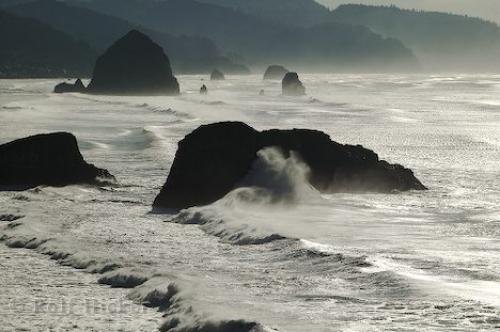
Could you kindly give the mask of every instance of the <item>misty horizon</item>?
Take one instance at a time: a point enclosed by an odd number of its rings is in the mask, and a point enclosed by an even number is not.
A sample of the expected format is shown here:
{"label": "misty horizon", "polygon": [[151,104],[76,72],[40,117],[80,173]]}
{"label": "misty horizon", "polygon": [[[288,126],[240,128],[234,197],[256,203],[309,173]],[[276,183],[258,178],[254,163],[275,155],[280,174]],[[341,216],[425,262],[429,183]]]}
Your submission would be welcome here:
{"label": "misty horizon", "polygon": [[345,4],[385,5],[384,6],[394,5],[406,9],[411,9],[431,11],[437,11],[456,14],[459,15],[466,15],[485,19],[500,24],[500,1],[494,0],[315,0],[318,2],[332,9],[334,9],[340,5]]}

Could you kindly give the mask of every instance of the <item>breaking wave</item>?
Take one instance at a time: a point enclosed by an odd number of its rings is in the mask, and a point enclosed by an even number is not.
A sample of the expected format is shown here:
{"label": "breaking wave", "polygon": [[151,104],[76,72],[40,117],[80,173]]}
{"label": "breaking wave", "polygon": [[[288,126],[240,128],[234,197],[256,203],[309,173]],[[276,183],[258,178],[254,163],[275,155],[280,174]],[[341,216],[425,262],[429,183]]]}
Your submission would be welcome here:
{"label": "breaking wave", "polygon": [[[238,187],[229,193],[222,199],[208,206],[187,209],[172,217],[169,221],[185,224],[198,224],[206,233],[220,237],[223,240],[235,244],[243,245],[254,244],[262,244],[284,239],[288,237],[275,232],[271,232],[262,227],[269,222],[274,222],[267,217],[272,210],[289,209],[295,204],[321,199],[320,194],[310,185],[308,178],[310,170],[306,164],[301,160],[299,155],[293,152],[288,157],[278,148],[273,147],[260,150],[257,158],[248,174],[241,182]],[[269,212],[255,215],[256,211]]]}
{"label": "breaking wave", "polygon": [[162,127],[156,126],[145,126],[147,127],[135,128],[126,130],[117,136],[111,143],[114,147],[123,150],[137,150],[141,151],[147,149],[160,145],[162,141],[165,141],[165,138],[162,134]]}
{"label": "breaking wave", "polygon": [[182,285],[183,281],[173,281],[165,276],[156,276],[136,288],[128,295],[129,299],[148,307],[157,308],[161,312],[163,312],[166,319],[159,330],[163,332],[259,332],[275,331],[256,322],[248,321],[240,319],[216,319],[207,317],[196,308],[196,304],[186,290],[189,289],[189,285]]}
{"label": "breaking wave", "polygon": [[177,111],[171,108],[166,108],[164,107],[151,105],[147,103],[143,103],[141,104],[136,104],[133,106],[140,108],[144,108],[152,112],[156,112],[159,113],[172,115],[179,118],[188,119],[192,119],[192,116],[187,113],[183,112]]}
{"label": "breaking wave", "polygon": [[9,247],[31,249],[48,256],[61,265],[83,270],[89,273],[99,274],[98,283],[102,285],[107,285],[113,288],[119,288],[132,289],[126,296],[137,304],[152,308],[157,308],[165,319],[158,330],[168,332],[268,332],[275,331],[256,322],[239,319],[227,319],[214,316],[197,307],[197,301],[188,290],[192,287],[183,280],[178,280],[175,276],[165,275],[143,267],[139,268],[126,267],[124,262],[118,261],[110,261],[105,258],[94,256],[94,253],[75,252],[71,250],[71,244],[47,235],[58,233],[50,226],[43,226],[28,222],[24,224],[14,220],[11,216],[1,216],[10,223],[0,228],[0,240]]}
{"label": "breaking wave", "polygon": [[150,277],[143,271],[139,271],[134,269],[126,268],[119,268],[121,269],[111,271],[106,273],[98,279],[98,284],[108,285],[114,288],[134,288],[146,282]]}

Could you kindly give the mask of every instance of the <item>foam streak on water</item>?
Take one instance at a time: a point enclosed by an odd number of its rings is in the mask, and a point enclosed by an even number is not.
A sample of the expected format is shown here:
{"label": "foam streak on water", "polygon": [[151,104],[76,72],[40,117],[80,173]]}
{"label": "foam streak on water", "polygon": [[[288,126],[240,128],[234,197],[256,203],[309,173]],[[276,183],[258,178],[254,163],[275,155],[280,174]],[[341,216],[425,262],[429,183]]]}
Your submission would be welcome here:
{"label": "foam streak on water", "polygon": [[[76,134],[84,158],[116,175],[120,186],[99,188],[76,186],[61,188],[42,187],[23,192],[0,192],[0,269],[0,294],[7,294],[8,301],[0,305],[0,320],[6,329],[125,331],[266,331],[361,331],[412,330],[449,331],[493,330],[500,327],[500,126],[500,76],[329,75],[303,75],[309,96],[296,98],[280,97],[280,84],[252,76],[230,77],[225,81],[207,83],[209,95],[198,94],[201,76],[178,77],[183,91],[179,97],[116,97],[51,94],[54,80],[0,80],[0,143],[35,133],[66,130]],[[251,172],[242,181],[242,186],[211,206],[191,208],[176,215],[150,214],[150,205],[166,178],[179,140],[199,125],[222,120],[243,120],[258,129],[303,127],[323,130],[342,143],[361,144],[378,152],[381,158],[411,167],[430,191],[387,194],[320,194],[307,183],[307,168],[296,155],[285,157],[275,149],[262,150]],[[84,307],[90,298],[106,309],[69,312],[61,307],[63,300],[75,300],[75,308]],[[59,311],[33,310],[42,303],[57,305]],[[128,308],[122,312],[108,310],[116,302]]]}

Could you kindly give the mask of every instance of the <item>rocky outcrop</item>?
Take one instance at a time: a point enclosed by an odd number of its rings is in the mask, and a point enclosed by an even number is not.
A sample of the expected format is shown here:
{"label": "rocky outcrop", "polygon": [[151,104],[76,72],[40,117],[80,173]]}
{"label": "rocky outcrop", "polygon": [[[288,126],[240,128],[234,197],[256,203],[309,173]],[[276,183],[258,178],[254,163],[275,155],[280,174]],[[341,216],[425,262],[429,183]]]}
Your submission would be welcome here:
{"label": "rocky outcrop", "polygon": [[281,80],[285,77],[284,76],[290,71],[284,67],[280,65],[271,65],[265,71],[263,79],[266,80]]}
{"label": "rocky outcrop", "polygon": [[76,139],[72,134],[63,132],[42,134],[24,138],[0,145],[0,189],[9,190],[20,190],[34,187],[41,185],[62,186],[81,183],[94,184],[105,181],[114,181],[114,177],[106,170],[98,168],[85,162],[79,150]]}
{"label": "rocky outcrop", "polygon": [[211,74],[210,79],[211,80],[225,80],[225,78],[224,74],[220,71],[216,69],[214,69]]}
{"label": "rocky outcrop", "polygon": [[81,79],[77,79],[74,84],[69,83],[65,82],[58,84],[54,89],[54,93],[84,93],[86,90],[86,88],[82,82]]}
{"label": "rocky outcrop", "polygon": [[311,170],[309,181],[314,187],[323,192],[389,192],[395,190],[425,190],[425,186],[414,176],[412,171],[399,165],[393,165],[379,159],[376,153],[361,146],[345,145],[332,141],[328,135],[320,131],[303,129],[258,131],[241,122],[222,122],[199,127],[180,141],[173,164],[166,182],[153,204],[157,208],[179,209],[208,204],[220,199],[237,186],[249,171],[257,156],[257,152],[266,147],[277,146],[289,155],[291,151],[296,151]]}
{"label": "rocky outcrop", "polygon": [[173,76],[169,60],[162,48],[145,35],[137,30],[133,30],[113,44],[106,52],[97,59],[92,80],[87,89],[89,93],[98,94],[125,95],[175,95],[179,93],[179,85],[176,78]]}
{"label": "rocky outcrop", "polygon": [[305,95],[305,88],[302,83],[299,79],[298,74],[295,72],[290,72],[285,74],[285,76],[282,81],[282,93],[283,95],[294,96],[298,96]]}

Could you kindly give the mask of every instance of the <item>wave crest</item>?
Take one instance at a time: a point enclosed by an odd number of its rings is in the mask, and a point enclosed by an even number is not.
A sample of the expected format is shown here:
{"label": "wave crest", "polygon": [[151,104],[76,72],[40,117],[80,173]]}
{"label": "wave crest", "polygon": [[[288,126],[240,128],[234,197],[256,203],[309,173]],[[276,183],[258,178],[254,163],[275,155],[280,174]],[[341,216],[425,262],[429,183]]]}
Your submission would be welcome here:
{"label": "wave crest", "polygon": [[268,147],[259,151],[250,171],[234,190],[218,201],[210,205],[202,207],[196,207],[184,210],[169,220],[170,221],[184,224],[199,224],[206,233],[220,237],[224,241],[239,245],[263,244],[287,238],[265,226],[274,220],[268,220],[269,214],[256,215],[256,211],[270,211],[279,212],[281,208],[285,211],[290,210],[290,205],[322,199],[320,195],[310,184],[308,180],[310,170],[297,153],[291,152],[287,155],[281,149],[274,147]]}

